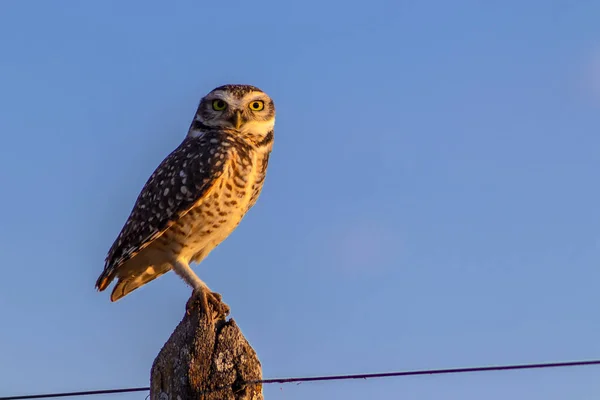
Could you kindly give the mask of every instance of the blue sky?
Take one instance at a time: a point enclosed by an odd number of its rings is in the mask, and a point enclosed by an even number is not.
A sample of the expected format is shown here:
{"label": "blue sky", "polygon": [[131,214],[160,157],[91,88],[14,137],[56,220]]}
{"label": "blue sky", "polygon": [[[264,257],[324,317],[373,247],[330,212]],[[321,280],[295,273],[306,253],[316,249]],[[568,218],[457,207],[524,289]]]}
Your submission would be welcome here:
{"label": "blue sky", "polygon": [[[3,0],[0,4],[0,210],[0,252],[4,269],[0,281],[0,395],[148,385],[151,363],[181,318],[190,290],[171,272],[116,303],[93,289],[106,253],[128,215],[141,187],[160,161],[183,139],[200,97],[222,83],[249,83],[263,88],[277,104],[275,145],[263,194],[238,229],[195,270],[232,307],[232,314],[260,357],[265,378],[600,358],[600,186],[600,3],[591,1],[313,1],[211,2]],[[600,393],[597,367],[264,387],[267,399],[554,399],[597,399]],[[146,393],[105,397],[143,399]]]}

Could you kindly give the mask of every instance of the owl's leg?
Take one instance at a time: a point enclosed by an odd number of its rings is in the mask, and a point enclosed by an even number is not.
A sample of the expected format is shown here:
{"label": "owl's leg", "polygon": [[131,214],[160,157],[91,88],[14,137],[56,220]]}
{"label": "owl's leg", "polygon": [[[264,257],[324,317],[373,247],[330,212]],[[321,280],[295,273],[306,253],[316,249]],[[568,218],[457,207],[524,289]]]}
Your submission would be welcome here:
{"label": "owl's leg", "polygon": [[172,264],[173,269],[175,273],[181,277],[185,282],[195,290],[202,290],[211,291],[208,287],[196,274],[192,269],[187,262],[180,260],[175,260]]}
{"label": "owl's leg", "polygon": [[[229,312],[229,307],[222,302],[222,296],[219,294],[210,290],[206,283],[199,278],[191,268],[187,262],[179,260],[175,260],[172,265],[175,272],[189,285],[193,288],[194,295],[192,297],[198,296],[200,299],[200,303],[203,311],[208,314],[210,312],[209,303],[213,306],[214,310],[221,314],[227,315]],[[189,301],[187,307],[189,312]]]}

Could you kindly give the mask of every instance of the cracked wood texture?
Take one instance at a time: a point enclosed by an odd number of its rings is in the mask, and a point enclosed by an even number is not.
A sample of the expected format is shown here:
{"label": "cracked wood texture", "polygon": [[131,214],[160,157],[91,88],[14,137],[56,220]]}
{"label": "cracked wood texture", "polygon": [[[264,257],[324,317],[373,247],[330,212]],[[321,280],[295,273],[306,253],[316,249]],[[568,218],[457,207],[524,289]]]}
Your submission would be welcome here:
{"label": "cracked wood texture", "polygon": [[[263,400],[262,385],[244,383],[263,379],[261,365],[255,352],[243,335],[233,319],[225,320],[228,309],[215,310],[215,306],[209,303],[210,316],[201,310],[201,299],[192,295],[187,305],[187,312],[154,361],[151,372],[150,400]],[[220,307],[227,307],[223,303]]]}

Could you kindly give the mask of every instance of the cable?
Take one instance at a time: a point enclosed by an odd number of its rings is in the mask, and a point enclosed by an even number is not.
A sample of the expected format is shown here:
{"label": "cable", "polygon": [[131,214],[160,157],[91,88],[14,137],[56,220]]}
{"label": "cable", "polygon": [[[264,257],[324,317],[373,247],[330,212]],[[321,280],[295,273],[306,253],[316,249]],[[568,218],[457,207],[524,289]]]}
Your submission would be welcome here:
{"label": "cable", "polygon": [[[350,375],[339,375],[308,377],[282,378],[278,378],[250,381],[246,382],[245,385],[261,384],[271,384],[278,383],[283,384],[297,382],[332,381],[348,380],[353,379],[368,379],[392,377],[451,374],[481,372],[534,369],[600,365],[600,360],[590,360],[588,361],[577,361],[545,363],[494,366],[439,369],[404,371],[381,373],[358,374]],[[1,397],[0,400],[20,400],[78,396],[124,393],[131,392],[149,391],[150,387],[135,387],[129,388],[88,391],[56,393]],[[227,388],[221,387],[220,390]]]}
{"label": "cable", "polygon": [[32,399],[53,398],[62,397],[83,396],[92,395],[113,394],[135,392],[147,391],[151,388],[147,387],[136,387],[132,388],[113,389],[101,390],[95,390],[75,392],[52,393],[46,394],[39,394],[18,396],[0,397],[0,400],[17,400]]}
{"label": "cable", "polygon": [[261,383],[265,384],[319,381],[380,378],[425,375],[435,375],[480,372],[499,371],[529,369],[566,367],[596,365],[600,365],[600,360],[591,360],[589,361],[581,361],[531,364],[478,367],[471,367],[443,369],[421,370],[366,374],[344,375],[292,378],[270,379],[259,381],[248,382],[250,383]]}

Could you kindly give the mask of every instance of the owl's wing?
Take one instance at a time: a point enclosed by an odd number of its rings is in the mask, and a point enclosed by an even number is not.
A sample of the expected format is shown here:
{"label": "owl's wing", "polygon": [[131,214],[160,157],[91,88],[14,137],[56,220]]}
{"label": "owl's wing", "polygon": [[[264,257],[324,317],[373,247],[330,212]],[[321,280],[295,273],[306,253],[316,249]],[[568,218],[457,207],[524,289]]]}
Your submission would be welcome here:
{"label": "owl's wing", "polygon": [[130,215],[117,238],[111,247],[106,258],[104,270],[97,281],[96,286],[101,292],[109,285],[117,268],[138,253],[166,231],[174,223],[191,209],[197,201],[204,197],[225,169],[228,153],[218,146],[219,141],[212,135],[206,134],[198,138],[187,138],[172,152],[162,162],[147,181],[138,197]]}

